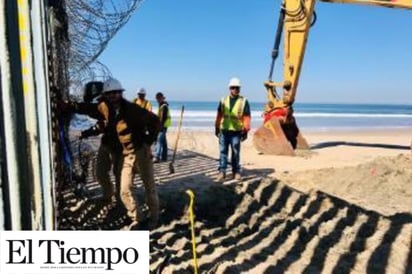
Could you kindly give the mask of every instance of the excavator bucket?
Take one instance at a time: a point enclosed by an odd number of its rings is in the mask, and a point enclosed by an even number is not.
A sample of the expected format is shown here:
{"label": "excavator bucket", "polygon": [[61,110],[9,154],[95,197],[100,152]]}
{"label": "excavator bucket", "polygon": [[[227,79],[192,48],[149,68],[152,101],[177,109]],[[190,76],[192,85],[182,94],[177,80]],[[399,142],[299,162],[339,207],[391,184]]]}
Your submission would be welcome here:
{"label": "excavator bucket", "polygon": [[302,150],[306,150],[310,149],[310,147],[306,140],[300,132],[298,132],[297,139],[297,147],[295,148]]}
{"label": "excavator bucket", "polygon": [[264,154],[281,155],[294,156],[295,154],[292,146],[288,140],[282,128],[278,119],[273,116],[271,119],[265,122],[263,126],[256,130],[253,137],[253,142],[255,149],[259,152]]}

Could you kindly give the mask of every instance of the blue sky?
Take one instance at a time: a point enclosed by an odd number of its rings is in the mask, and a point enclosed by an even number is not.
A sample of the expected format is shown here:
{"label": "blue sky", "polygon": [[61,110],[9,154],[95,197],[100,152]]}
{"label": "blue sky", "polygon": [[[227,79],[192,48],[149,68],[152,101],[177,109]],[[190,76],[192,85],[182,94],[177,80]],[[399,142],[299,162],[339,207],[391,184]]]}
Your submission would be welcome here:
{"label": "blue sky", "polygon": [[[146,0],[129,21],[110,42],[100,59],[123,84],[126,89],[125,97],[130,99],[134,97],[138,88],[145,86],[149,99],[153,99],[155,92],[162,91],[170,101],[188,100],[193,101],[216,101],[228,93],[227,84],[230,78],[234,76],[239,77],[243,85],[241,93],[252,101],[266,101],[266,93],[262,83],[267,79],[280,4],[280,0],[215,0],[205,1],[183,0]],[[295,102],[374,103],[391,103],[412,104],[412,10],[395,9],[347,4],[331,4],[318,2],[316,6],[317,21],[310,33],[298,91]],[[281,81],[282,55],[278,57],[273,80]]]}

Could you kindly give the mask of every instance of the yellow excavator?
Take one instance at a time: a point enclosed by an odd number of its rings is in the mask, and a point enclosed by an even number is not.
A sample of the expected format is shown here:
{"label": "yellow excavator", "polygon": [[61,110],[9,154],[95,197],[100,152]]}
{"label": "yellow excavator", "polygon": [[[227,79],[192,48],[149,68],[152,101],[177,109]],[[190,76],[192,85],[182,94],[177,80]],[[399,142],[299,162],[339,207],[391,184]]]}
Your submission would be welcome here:
{"label": "yellow excavator", "polygon": [[[295,149],[309,149],[308,144],[300,132],[293,114],[293,105],[297,90],[300,73],[310,28],[316,22],[315,4],[316,0],[283,0],[281,6],[279,19],[272,54],[272,60],[269,75],[269,80],[264,83],[267,93],[268,103],[265,105],[263,125],[254,134],[253,139],[253,143],[257,151],[264,154],[285,155],[295,156]],[[322,2],[360,4],[393,8],[412,9],[412,0],[321,0]],[[275,62],[279,54],[279,49],[283,35],[283,45],[283,81],[279,82],[272,81],[272,76]],[[276,88],[282,89],[282,95],[278,94]]]}

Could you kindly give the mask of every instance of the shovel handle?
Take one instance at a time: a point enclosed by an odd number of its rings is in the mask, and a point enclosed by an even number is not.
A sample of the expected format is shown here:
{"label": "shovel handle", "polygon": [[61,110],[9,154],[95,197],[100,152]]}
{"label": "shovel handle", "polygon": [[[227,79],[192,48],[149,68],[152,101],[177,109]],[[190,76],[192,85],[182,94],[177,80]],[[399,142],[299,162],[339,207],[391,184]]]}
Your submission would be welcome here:
{"label": "shovel handle", "polygon": [[179,121],[178,126],[178,130],[177,132],[175,144],[172,158],[171,163],[174,163],[175,158],[177,150],[178,142],[180,135],[182,123],[184,111],[184,105],[182,105]]}

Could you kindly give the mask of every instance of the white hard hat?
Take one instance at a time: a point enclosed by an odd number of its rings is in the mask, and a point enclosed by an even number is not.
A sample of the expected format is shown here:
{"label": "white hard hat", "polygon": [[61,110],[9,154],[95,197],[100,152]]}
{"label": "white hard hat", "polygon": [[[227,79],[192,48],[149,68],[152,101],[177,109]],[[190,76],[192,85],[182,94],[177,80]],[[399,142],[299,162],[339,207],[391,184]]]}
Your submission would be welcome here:
{"label": "white hard hat", "polygon": [[139,93],[137,94],[146,95],[146,90],[143,88],[142,88],[137,92]]}
{"label": "white hard hat", "polygon": [[235,78],[231,78],[229,82],[228,87],[241,87],[240,80],[238,78],[234,77]]}
{"label": "white hard hat", "polygon": [[110,78],[104,82],[103,87],[103,93],[109,92],[112,91],[124,91],[124,89],[121,84],[119,80],[112,78]]}

